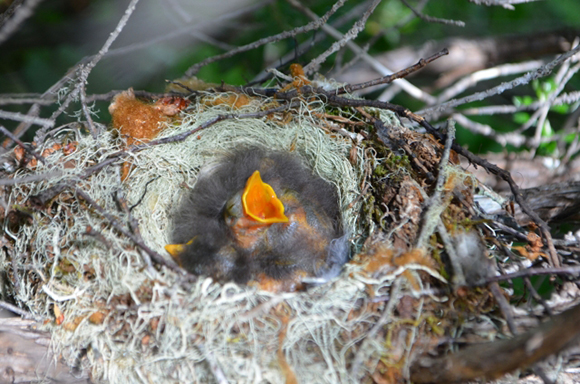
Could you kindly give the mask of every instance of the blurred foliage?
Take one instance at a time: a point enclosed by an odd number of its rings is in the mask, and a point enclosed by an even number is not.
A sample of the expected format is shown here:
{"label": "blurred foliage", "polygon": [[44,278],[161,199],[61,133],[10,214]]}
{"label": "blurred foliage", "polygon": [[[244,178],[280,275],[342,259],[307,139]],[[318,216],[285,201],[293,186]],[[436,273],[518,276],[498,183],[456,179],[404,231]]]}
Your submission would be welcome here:
{"label": "blurred foliage", "polygon": [[[85,57],[97,53],[128,5],[128,0],[52,0],[42,2],[35,13],[9,41],[4,43],[0,55],[0,93],[42,93],[64,75],[69,68]],[[373,54],[409,45],[417,46],[427,41],[455,37],[471,38],[554,30],[566,27],[577,27],[580,2],[576,0],[540,1],[517,5],[514,10],[476,5],[464,0],[428,2],[422,13],[435,17],[465,21],[467,27],[429,23],[416,18],[405,24],[400,22],[413,14],[400,0],[383,0],[356,41],[362,46],[372,41],[369,52]],[[157,38],[187,25],[168,4],[150,0],[141,0],[127,27],[133,27],[137,34],[123,33],[111,48],[115,49],[149,41],[150,45],[105,57],[93,71],[89,79],[87,93],[103,93],[116,89],[134,88],[156,92],[163,91],[165,80],[179,78],[188,67],[210,56],[224,52],[224,49],[184,36],[157,42]],[[221,22],[211,30],[212,37],[231,46],[239,46],[307,23],[311,21],[283,0],[277,0],[240,19]],[[322,32],[312,32],[250,51],[204,67],[197,76],[207,81],[246,84],[263,69],[277,63],[271,59],[294,50],[297,45]],[[499,100],[511,99],[517,105],[529,103],[548,96],[555,84],[548,79],[504,94]],[[530,117],[526,111],[507,117],[490,116],[474,117],[475,121],[506,131],[515,130]],[[472,134],[459,127],[458,138],[476,152],[502,149],[499,145]],[[294,61],[306,63],[332,44],[333,40],[327,37]],[[304,3],[318,15],[325,14],[334,0],[312,0]],[[349,15],[362,1],[350,1],[331,18],[331,22]],[[543,137],[557,134],[555,128],[563,120],[551,115],[543,129]],[[413,110],[424,105],[401,94],[395,101]],[[189,11],[204,6],[212,6],[209,1],[189,1]],[[556,145],[547,142],[541,149],[542,153],[555,155]],[[562,105],[552,111],[559,114],[566,114],[571,106]],[[103,114],[100,119],[107,121],[106,102],[97,105]],[[352,18],[337,29],[345,33],[352,25]],[[346,49],[341,61],[346,64],[354,55]],[[320,72],[325,73],[333,67],[334,56]],[[574,78],[569,87],[580,88],[579,80]],[[469,105],[488,105],[494,101],[490,100]],[[25,105],[10,110],[26,111]],[[4,0],[0,6],[5,8],[9,2]]]}

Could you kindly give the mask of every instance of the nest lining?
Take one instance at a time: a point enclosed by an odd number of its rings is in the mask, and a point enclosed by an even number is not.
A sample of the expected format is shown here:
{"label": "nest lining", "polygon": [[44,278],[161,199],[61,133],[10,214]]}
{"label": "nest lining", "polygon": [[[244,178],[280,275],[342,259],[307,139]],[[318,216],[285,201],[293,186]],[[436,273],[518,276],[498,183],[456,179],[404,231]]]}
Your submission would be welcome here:
{"label": "nest lining", "polygon": [[[155,270],[144,263],[141,253],[131,241],[109,226],[107,221],[69,191],[58,195],[47,212],[34,212],[31,225],[22,225],[14,235],[14,255],[25,256],[15,259],[2,258],[2,268],[11,269],[8,262],[14,262],[18,283],[13,296],[39,318],[54,318],[55,305],[64,313],[64,323],[45,325],[52,333],[53,349],[72,365],[83,350],[87,350],[86,368],[91,370],[93,379],[114,382],[188,381],[211,382],[216,378],[211,365],[217,365],[227,378],[236,382],[281,382],[286,378],[276,352],[281,348],[300,382],[348,382],[352,379],[348,367],[352,354],[351,347],[366,334],[362,329],[377,320],[377,311],[356,309],[358,301],[367,299],[366,289],[370,284],[377,294],[387,293],[392,283],[404,272],[427,268],[409,265],[372,279],[356,264],[348,264],[338,280],[305,292],[275,294],[233,284],[220,285],[202,277],[189,284],[167,269]],[[322,103],[316,102],[302,108],[288,125],[266,119],[225,120],[179,143],[156,146],[130,157],[135,168],[125,183],[121,181],[119,167],[110,167],[77,184],[121,223],[128,223],[128,213],[118,209],[114,196],[125,196],[129,206],[137,203],[131,214],[138,219],[141,234],[147,245],[161,253],[171,231],[170,218],[185,188],[191,188],[201,167],[232,147],[243,144],[261,145],[273,149],[294,150],[322,177],[338,187],[345,225],[355,233],[360,230],[359,203],[351,204],[358,196],[364,166],[360,147],[356,168],[347,161],[352,143],[338,135],[332,137],[320,129],[321,123],[313,112],[324,112]],[[49,180],[13,187],[8,203],[24,205],[29,197],[87,168],[122,147],[112,132],[104,132],[96,140],[89,136],[77,136],[78,149],[69,156],[51,155],[47,166],[39,164],[32,172],[40,173],[59,169],[64,175]],[[163,137],[185,132],[221,114],[231,112],[226,106],[210,107],[198,104],[192,107],[180,123],[164,131]],[[390,353],[385,341],[370,339],[360,348],[357,359],[365,358],[364,370],[372,370],[377,361]],[[386,124],[403,129],[393,113],[381,111],[380,116]],[[89,227],[101,236],[87,236]],[[257,111],[257,105],[249,105],[244,110]],[[100,321],[91,317],[96,313],[103,314]],[[65,163],[76,165],[74,169],[65,169]],[[413,290],[403,283],[406,294]]]}

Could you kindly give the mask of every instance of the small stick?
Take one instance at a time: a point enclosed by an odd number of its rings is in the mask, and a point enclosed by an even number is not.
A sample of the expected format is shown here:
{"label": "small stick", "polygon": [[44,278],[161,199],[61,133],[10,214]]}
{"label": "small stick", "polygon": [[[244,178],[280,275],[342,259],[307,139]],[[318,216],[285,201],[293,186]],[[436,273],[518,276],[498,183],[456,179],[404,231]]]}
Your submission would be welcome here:
{"label": "small stick", "polygon": [[100,213],[104,217],[106,218],[113,227],[133,241],[136,245],[148,254],[151,258],[154,261],[158,264],[165,266],[181,275],[186,274],[184,270],[171,261],[165,258],[150,248],[139,238],[127,230],[111,215],[101,206],[83,191],[77,187],[75,189],[77,195],[79,196]]}
{"label": "small stick", "polygon": [[36,153],[29,145],[24,143],[20,140],[4,127],[5,126],[0,125],[0,132],[1,132],[15,142],[27,152],[46,165],[46,161],[44,157]]}
{"label": "small stick", "polygon": [[397,79],[403,78],[423,68],[428,64],[449,53],[448,49],[446,48],[425,59],[421,58],[417,63],[411,66],[387,76],[386,76],[366,82],[352,85],[347,85],[336,90],[336,94],[350,93],[362,89],[382,84],[387,84]]}

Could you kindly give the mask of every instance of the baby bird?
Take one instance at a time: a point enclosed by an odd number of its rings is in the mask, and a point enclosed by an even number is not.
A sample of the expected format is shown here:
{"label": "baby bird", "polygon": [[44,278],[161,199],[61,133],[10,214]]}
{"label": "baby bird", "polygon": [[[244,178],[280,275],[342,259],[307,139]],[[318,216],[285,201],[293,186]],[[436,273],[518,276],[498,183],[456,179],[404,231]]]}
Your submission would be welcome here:
{"label": "baby bird", "polygon": [[337,275],[350,255],[346,237],[342,229],[337,195],[334,186],[315,175],[303,165],[297,157],[286,152],[272,151],[257,147],[245,147],[234,151],[213,165],[202,169],[195,186],[180,208],[174,224],[173,244],[167,245],[166,250],[175,257],[183,268],[195,274],[210,276],[218,281],[234,281],[238,283],[257,282],[260,287],[271,290],[298,290],[306,283],[321,283]]}

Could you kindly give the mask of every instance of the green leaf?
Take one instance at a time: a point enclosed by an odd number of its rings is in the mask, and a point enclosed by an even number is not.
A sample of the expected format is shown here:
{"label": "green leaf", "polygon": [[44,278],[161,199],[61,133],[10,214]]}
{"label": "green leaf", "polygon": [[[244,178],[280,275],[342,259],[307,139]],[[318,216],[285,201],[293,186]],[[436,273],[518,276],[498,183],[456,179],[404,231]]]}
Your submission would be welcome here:
{"label": "green leaf", "polygon": [[554,155],[557,150],[557,143],[556,141],[552,141],[550,142],[541,144],[538,148],[538,155],[545,156],[550,155]]}
{"label": "green leaf", "polygon": [[555,105],[550,108],[551,111],[562,114],[566,114],[569,113],[570,109],[570,105],[566,104],[563,104],[559,105]]}
{"label": "green leaf", "polygon": [[530,114],[526,112],[518,112],[513,115],[513,119],[515,123],[520,124],[524,124],[529,120],[530,116]]}
{"label": "green leaf", "polygon": [[554,135],[554,131],[551,126],[550,122],[547,118],[542,128],[542,132],[541,136],[544,137],[551,137]]}
{"label": "green leaf", "polygon": [[578,135],[578,133],[572,133],[565,135],[563,139],[565,143],[569,144],[573,142],[573,141],[577,139]]}

